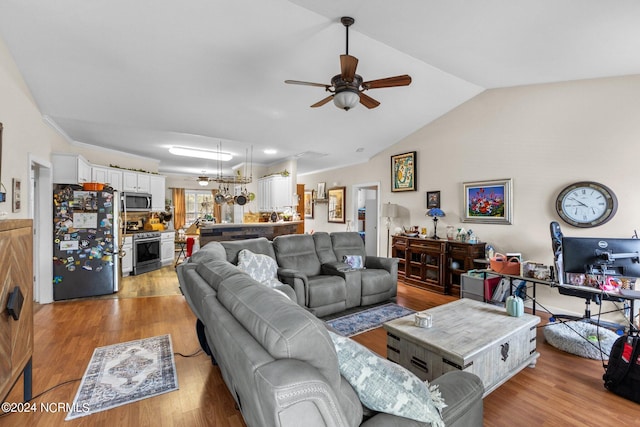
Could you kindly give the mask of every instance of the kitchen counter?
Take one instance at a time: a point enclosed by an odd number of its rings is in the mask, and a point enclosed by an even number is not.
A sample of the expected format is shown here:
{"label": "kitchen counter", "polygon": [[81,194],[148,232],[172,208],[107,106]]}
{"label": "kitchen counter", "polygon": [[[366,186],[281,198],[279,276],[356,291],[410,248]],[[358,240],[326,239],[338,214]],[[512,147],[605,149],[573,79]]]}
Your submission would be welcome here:
{"label": "kitchen counter", "polygon": [[303,221],[285,221],[281,222],[269,222],[247,223],[235,224],[237,223],[207,224],[200,227],[200,245],[202,246],[211,241],[241,240],[260,237],[265,237],[270,240],[279,235],[291,234],[295,234],[299,224],[303,223]]}

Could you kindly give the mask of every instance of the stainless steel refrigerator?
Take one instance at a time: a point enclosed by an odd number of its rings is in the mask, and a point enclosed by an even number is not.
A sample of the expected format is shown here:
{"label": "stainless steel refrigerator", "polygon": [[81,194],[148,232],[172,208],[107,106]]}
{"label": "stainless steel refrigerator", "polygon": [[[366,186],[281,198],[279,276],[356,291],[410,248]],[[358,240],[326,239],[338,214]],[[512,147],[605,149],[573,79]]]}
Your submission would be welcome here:
{"label": "stainless steel refrigerator", "polygon": [[54,231],[53,268],[53,288],[54,300],[61,300],[114,293],[118,291],[119,281],[119,253],[120,241],[118,221],[120,205],[117,192],[107,189],[100,191],[84,191],[82,187],[77,185],[59,185],[54,187],[53,198]]}

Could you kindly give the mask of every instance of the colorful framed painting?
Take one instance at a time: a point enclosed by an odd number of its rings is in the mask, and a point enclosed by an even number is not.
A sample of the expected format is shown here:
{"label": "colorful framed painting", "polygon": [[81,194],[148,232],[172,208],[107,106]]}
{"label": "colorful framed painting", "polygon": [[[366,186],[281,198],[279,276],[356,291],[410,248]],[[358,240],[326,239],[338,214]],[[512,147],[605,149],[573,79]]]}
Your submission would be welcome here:
{"label": "colorful framed painting", "polygon": [[391,156],[391,192],[413,191],[417,191],[416,178],[416,151]]}
{"label": "colorful framed painting", "polygon": [[346,187],[336,187],[328,190],[328,222],[337,223],[346,223],[345,212],[345,197]]}
{"label": "colorful framed painting", "polygon": [[427,209],[436,208],[440,208],[440,191],[431,191],[426,193],[426,205]]}
{"label": "colorful framed painting", "polygon": [[467,222],[493,224],[512,224],[512,180],[510,179],[468,182],[463,183],[464,204],[463,209],[463,222]]}
{"label": "colorful framed painting", "polygon": [[313,219],[314,217],[314,205],[313,194],[314,190],[305,190],[304,193],[304,218],[307,219]]}

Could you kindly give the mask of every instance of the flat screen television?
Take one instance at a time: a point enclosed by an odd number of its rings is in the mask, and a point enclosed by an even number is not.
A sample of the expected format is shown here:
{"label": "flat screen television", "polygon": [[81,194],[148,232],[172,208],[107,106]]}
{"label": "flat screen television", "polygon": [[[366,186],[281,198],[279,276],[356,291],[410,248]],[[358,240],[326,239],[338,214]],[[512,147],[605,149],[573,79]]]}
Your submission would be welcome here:
{"label": "flat screen television", "polygon": [[604,238],[562,237],[562,252],[564,273],[581,273],[611,275],[636,278],[640,277],[640,239],[632,238]]}

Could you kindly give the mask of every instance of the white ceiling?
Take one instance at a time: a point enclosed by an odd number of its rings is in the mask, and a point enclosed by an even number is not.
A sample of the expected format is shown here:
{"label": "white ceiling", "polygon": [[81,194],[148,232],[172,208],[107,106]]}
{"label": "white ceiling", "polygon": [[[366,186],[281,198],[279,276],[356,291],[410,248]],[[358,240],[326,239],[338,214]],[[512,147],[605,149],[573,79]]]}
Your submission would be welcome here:
{"label": "white ceiling", "polygon": [[[394,0],[108,0],[0,0],[0,31],[43,115],[72,140],[160,160],[161,173],[217,174],[217,162],[171,156],[167,150],[172,145],[217,149],[218,145],[237,156],[225,168],[244,162],[247,149],[253,145],[253,163],[269,164],[298,156],[298,174],[366,161],[371,157],[488,88],[636,74],[640,73],[640,1],[634,0]],[[349,53],[359,59],[358,73],[368,80],[408,73],[413,79],[411,86],[371,90],[367,93],[382,103],[372,111],[360,106],[345,113],[329,103],[319,109],[308,107],[328,95],[319,87],[286,85],[283,80],[290,79],[329,84],[332,75],[339,74],[339,55],[345,52],[345,32],[339,17],[352,16],[356,21],[350,30]],[[277,149],[277,155],[264,155],[263,148]]]}

